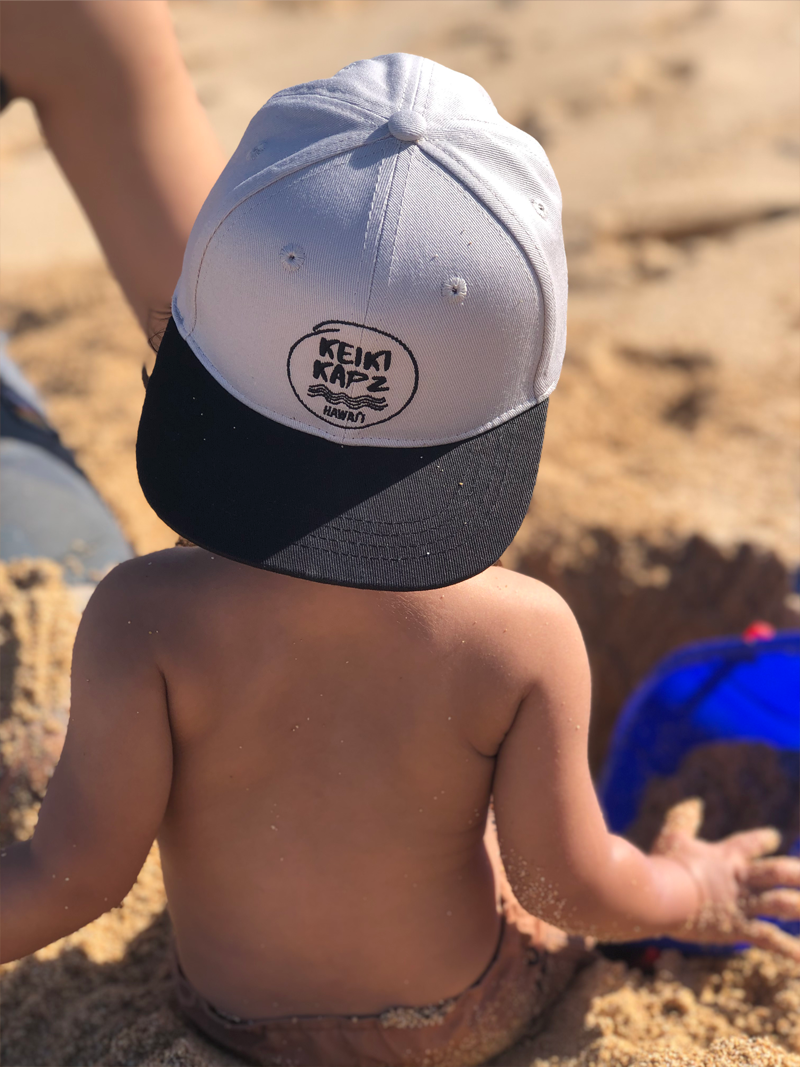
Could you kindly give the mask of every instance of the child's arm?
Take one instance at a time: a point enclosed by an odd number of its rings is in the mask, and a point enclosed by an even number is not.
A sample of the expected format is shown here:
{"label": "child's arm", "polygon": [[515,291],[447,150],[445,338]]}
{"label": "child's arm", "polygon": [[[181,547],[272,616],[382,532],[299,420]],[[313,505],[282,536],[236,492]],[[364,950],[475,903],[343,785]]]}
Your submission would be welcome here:
{"label": "child's arm", "polygon": [[62,756],[47,790],[33,840],[7,848],[1,863],[0,944],[2,963],[26,955],[84,925],[120,902],[135,880],[159,828],[169,796],[172,774],[172,751],[165,683],[157,662],[158,639],[147,602],[140,594],[143,560],[122,565],[100,584],[86,608],[75,644],[72,672],[72,701],[69,727]]}
{"label": "child's arm", "polygon": [[[568,931],[622,940],[672,933],[693,940],[724,942],[748,940],[800,959],[800,943],[769,924],[755,921],[754,916],[800,917],[800,892],[775,886],[800,886],[800,861],[783,857],[767,860],[757,858],[778,848],[779,835],[771,828],[742,833],[712,845],[694,838],[696,826],[672,824],[665,828],[652,856],[646,856],[626,841],[607,832],[590,776],[587,755],[590,695],[589,670],[581,635],[569,609],[553,592],[540,593],[535,609],[538,621],[531,686],[498,753],[493,794],[499,841],[509,881],[521,904],[532,913]],[[676,817],[688,817],[685,805]]]}

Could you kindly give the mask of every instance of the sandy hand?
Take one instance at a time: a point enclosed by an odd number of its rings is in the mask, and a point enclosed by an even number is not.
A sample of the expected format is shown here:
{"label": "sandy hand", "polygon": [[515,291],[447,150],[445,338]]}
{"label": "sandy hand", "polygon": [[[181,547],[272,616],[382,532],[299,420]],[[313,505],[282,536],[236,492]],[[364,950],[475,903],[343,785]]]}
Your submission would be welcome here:
{"label": "sandy hand", "polygon": [[700,902],[697,912],[690,921],[671,933],[688,940],[721,944],[745,941],[757,946],[774,951],[800,962],[800,940],[756,917],[764,916],[786,920],[800,919],[800,858],[768,856],[780,846],[781,834],[773,828],[764,828],[737,833],[713,843],[700,840],[697,836],[703,818],[703,801],[697,798],[689,798],[674,806],[667,814],[661,831],[651,851],[655,855],[667,856],[684,866],[697,884]]}

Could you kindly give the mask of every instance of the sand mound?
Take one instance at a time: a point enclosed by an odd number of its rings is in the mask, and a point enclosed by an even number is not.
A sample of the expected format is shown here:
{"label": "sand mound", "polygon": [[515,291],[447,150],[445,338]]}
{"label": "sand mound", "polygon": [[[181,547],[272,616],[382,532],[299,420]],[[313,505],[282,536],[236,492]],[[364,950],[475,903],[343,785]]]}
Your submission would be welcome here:
{"label": "sand mound", "polygon": [[686,539],[670,533],[644,532],[627,536],[616,530],[572,522],[555,529],[547,512],[534,500],[533,510],[504,559],[516,569],[544,581],[562,595],[575,613],[585,639],[592,670],[592,713],[589,757],[594,774],[599,772],[616,717],[629,694],[663,656],[686,643],[741,632],[754,620],[763,619],[779,629],[797,628],[800,618],[796,609],[797,596],[789,593],[792,570],[776,553],[755,545],[724,546],[697,535]]}
{"label": "sand mound", "polygon": [[49,560],[19,560],[9,565],[0,563],[0,772],[0,845],[31,837],[40,803],[60,753],[68,722],[70,661],[78,619],[71,593],[61,580],[61,567]]}
{"label": "sand mound", "polygon": [[553,1012],[546,1030],[497,1058],[496,1063],[514,1067],[592,1067],[603,1064],[626,1067],[669,1067],[674,1064],[708,1067],[730,1067],[735,1064],[800,1066],[800,973],[797,967],[758,950],[751,950],[741,956],[714,962],[707,959],[686,960],[675,952],[663,953],[650,977],[619,963],[601,959],[583,972]]}

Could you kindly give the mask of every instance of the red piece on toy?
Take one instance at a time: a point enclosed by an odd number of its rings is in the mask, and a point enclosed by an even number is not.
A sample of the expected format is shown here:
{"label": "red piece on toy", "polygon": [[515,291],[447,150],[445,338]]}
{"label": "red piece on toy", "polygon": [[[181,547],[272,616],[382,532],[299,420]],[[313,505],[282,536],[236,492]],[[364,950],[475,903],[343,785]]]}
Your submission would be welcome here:
{"label": "red piece on toy", "polygon": [[772,625],[762,620],[756,620],[749,625],[742,633],[743,640],[747,642],[753,642],[769,640],[775,637],[776,631]]}

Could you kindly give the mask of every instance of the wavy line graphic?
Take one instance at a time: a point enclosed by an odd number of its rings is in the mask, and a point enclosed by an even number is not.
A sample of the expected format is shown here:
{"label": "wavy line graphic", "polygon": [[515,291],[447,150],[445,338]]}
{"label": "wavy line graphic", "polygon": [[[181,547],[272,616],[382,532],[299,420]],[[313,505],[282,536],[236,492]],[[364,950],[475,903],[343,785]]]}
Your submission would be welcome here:
{"label": "wavy line graphic", "polygon": [[330,403],[337,406],[343,404],[350,409],[357,409],[368,407],[379,411],[384,409],[387,405],[387,400],[383,397],[377,398],[366,395],[352,397],[343,392],[335,393],[321,383],[309,386],[307,396],[322,396]]}

